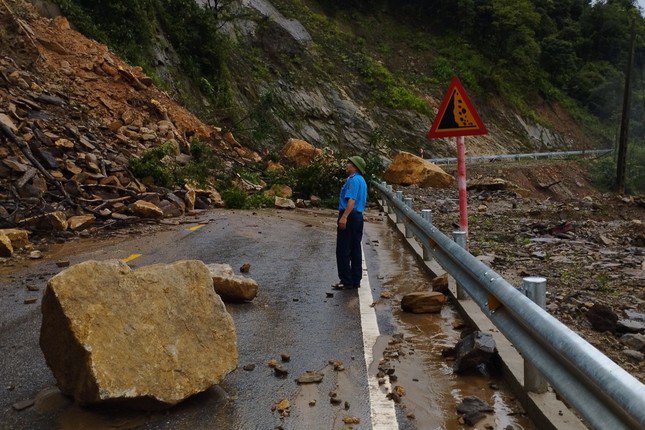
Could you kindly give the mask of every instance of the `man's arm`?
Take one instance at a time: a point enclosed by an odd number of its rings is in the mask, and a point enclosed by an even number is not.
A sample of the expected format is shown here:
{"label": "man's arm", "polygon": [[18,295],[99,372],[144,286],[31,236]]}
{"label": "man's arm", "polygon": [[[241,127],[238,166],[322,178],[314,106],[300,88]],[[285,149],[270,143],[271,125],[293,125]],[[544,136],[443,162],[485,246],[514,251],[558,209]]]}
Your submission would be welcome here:
{"label": "man's arm", "polygon": [[347,204],[346,208],[338,222],[338,226],[341,230],[345,230],[348,217],[348,216],[352,211],[354,207],[355,203],[355,199],[350,198],[348,199],[347,200]]}

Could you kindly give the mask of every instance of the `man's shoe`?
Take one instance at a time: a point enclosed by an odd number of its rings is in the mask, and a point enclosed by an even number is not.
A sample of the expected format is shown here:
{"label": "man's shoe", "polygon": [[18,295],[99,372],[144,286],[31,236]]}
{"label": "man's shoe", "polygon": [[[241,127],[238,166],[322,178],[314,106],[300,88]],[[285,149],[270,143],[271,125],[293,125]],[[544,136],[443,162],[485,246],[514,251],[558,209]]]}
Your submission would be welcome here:
{"label": "man's shoe", "polygon": [[347,290],[355,288],[355,287],[341,283],[338,283],[333,285],[332,284],[331,288],[337,290]]}

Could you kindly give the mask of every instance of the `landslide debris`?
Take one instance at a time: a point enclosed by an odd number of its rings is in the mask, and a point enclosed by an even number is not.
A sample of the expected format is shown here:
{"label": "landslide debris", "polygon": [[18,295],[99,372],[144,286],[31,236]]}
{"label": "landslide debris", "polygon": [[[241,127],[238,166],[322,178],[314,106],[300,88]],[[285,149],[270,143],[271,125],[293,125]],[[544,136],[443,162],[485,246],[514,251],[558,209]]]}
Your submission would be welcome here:
{"label": "landslide debris", "polygon": [[120,261],[88,261],[71,267],[54,276],[49,282],[42,301],[42,320],[40,346],[62,392],[73,397],[81,404],[121,401],[138,408],[153,408],[173,405],[218,383],[237,366],[236,333],[232,318],[213,289],[209,269],[201,261],[181,261],[170,264],[158,264],[133,270]]}
{"label": "landslide debris", "polygon": [[141,68],[129,66],[103,45],[87,38],[72,29],[64,17],[49,19],[39,17],[30,4],[22,0],[7,0],[0,4],[0,151],[0,227],[19,227],[50,235],[57,232],[65,237],[70,233],[96,228],[117,227],[144,218],[175,217],[199,208],[224,205],[214,186],[197,186],[186,179],[176,183],[160,183],[153,169],[145,178],[133,171],[133,161],[155,149],[161,166],[190,167],[197,155],[194,146],[199,144],[200,154],[206,148],[224,161],[221,169],[230,168],[232,162],[259,162],[258,154],[241,146],[230,133],[223,134],[219,128],[206,125],[154,85],[153,80],[142,72]]}

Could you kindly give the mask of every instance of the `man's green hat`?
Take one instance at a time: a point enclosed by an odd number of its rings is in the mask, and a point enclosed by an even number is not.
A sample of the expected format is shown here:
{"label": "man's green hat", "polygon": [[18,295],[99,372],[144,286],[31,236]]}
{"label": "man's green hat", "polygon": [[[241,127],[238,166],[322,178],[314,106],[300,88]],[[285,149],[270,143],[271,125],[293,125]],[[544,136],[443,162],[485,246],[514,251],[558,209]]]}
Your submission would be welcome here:
{"label": "man's green hat", "polygon": [[357,167],[359,171],[363,174],[365,174],[366,164],[365,160],[362,157],[358,156],[353,156],[348,158],[348,159],[353,165]]}

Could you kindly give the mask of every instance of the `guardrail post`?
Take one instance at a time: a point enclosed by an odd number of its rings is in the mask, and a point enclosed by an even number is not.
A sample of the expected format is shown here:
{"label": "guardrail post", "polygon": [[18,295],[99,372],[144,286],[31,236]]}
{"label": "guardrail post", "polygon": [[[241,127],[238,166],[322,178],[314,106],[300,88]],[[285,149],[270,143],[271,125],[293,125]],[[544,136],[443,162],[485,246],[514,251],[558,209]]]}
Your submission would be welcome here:
{"label": "guardrail post", "polygon": [[[523,278],[522,291],[528,298],[543,309],[546,309],[546,279],[541,277],[528,277]],[[533,366],[524,356],[524,390],[536,393],[543,393],[547,391],[547,381],[534,365]]]}
{"label": "guardrail post", "polygon": [[[403,201],[403,195],[402,191],[396,191],[395,194],[395,199],[399,201]],[[401,217],[398,210],[394,209],[395,217],[395,221],[397,224],[401,222]]]}
{"label": "guardrail post", "polygon": [[[387,214],[389,211],[389,207],[387,198],[385,194],[383,194],[381,195],[382,201],[381,199],[382,204],[381,205],[383,212]],[[381,184],[386,190],[388,186],[386,181],[382,181]]]}
{"label": "guardrail post", "polygon": [[[413,237],[412,230],[408,227],[408,223],[405,223],[405,237],[407,238],[411,238]],[[412,209],[413,207],[413,199],[408,197],[404,198],[404,203],[408,208]]]}
{"label": "guardrail post", "polygon": [[[453,231],[453,240],[460,246],[465,249],[466,247],[466,232],[462,231]],[[460,284],[457,284],[457,300],[465,300],[469,299],[469,295],[467,293]]]}
{"label": "guardrail post", "polygon": [[[424,220],[425,220],[430,224],[432,224],[432,211],[429,209],[422,209],[421,214]],[[432,260],[432,257],[429,249],[427,245],[423,245],[423,257],[424,261],[428,261]]]}

